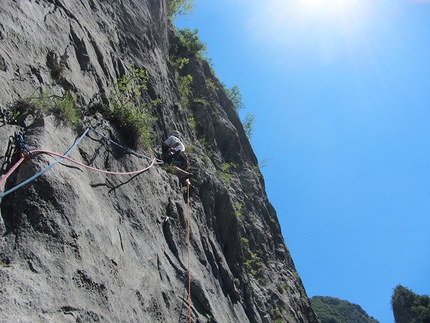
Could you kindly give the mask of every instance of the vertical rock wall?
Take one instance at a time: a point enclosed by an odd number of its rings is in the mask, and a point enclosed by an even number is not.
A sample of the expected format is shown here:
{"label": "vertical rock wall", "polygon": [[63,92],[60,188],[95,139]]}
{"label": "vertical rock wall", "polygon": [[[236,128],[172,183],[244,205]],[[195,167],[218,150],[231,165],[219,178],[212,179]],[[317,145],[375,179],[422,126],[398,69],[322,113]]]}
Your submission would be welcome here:
{"label": "vertical rock wall", "polygon": [[[35,180],[1,199],[0,282],[1,322],[183,322],[187,320],[188,254],[187,238],[188,214],[191,218],[190,261],[191,293],[193,322],[317,322],[316,318],[282,236],[276,214],[265,193],[264,181],[258,170],[258,164],[233,105],[207,63],[185,51],[166,18],[166,2],[158,0],[100,1],[22,0],[3,1],[0,7],[0,97],[3,119],[0,129],[1,175],[5,174],[19,157],[12,154],[14,133],[22,132],[29,148],[65,153],[83,133],[87,126],[92,126],[112,140],[126,146],[127,138],[113,125],[90,108],[95,103],[107,103],[112,84],[133,65],[149,72],[147,98],[163,100],[153,111],[159,119],[154,126],[154,151],[138,151],[151,157],[159,151],[159,143],[175,128],[184,134],[196,188],[188,204],[177,178],[158,165],[139,175],[114,176],[100,173],[63,161]],[[113,171],[131,171],[149,166],[148,160],[129,153],[90,129],[69,156],[84,164]],[[66,91],[74,92],[85,113],[83,125],[79,129],[69,127],[53,116],[31,113],[21,122],[12,122],[10,106],[18,100],[40,95],[42,90],[61,97]],[[24,162],[8,179],[1,190],[8,190],[40,171],[56,159],[46,155],[37,155]],[[193,75],[192,92],[189,105],[182,105],[177,80],[182,75]],[[179,72],[171,61],[174,56],[189,58],[189,63]]]}

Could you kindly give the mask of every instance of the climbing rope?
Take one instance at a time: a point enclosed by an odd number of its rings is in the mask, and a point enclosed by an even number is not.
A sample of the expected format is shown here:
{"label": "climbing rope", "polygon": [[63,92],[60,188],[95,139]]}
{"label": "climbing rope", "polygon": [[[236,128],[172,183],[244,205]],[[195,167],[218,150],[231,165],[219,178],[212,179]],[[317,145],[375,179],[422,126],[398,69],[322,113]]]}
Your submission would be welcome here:
{"label": "climbing rope", "polygon": [[[58,163],[62,161],[64,157],[58,159],[47,167],[38,173],[18,185],[7,191],[1,194],[0,193],[0,198],[2,198],[7,195],[27,184],[43,174],[49,170]],[[66,156],[76,147],[89,131],[88,127],[85,132],[78,139],[74,144],[64,155],[65,156]]]}
{"label": "climbing rope", "polygon": [[192,323],[191,300],[191,288],[190,267],[190,232],[191,234],[190,225],[191,220],[190,213],[190,187],[188,184],[187,189],[187,194],[188,224],[187,234],[188,246],[188,319],[189,323]]}
{"label": "climbing rope", "polygon": [[[19,144],[22,152],[20,160],[0,179],[0,185],[4,183],[7,179],[19,166],[26,158],[27,156],[37,154],[47,154],[58,157],[61,157],[55,161],[44,169],[28,179],[9,190],[1,194],[0,195],[0,199],[11,193],[37,178],[49,170],[54,166],[65,159],[87,169],[98,172],[114,175],[135,175],[146,171],[155,164],[162,164],[163,162],[157,159],[151,159],[150,157],[137,153],[113,141],[92,127],[88,127],[69,150],[63,155],[53,152],[45,150],[36,150],[30,151],[25,144],[21,134],[19,137]],[[81,163],[73,159],[68,157],[70,153],[80,142],[87,134],[91,130],[95,132],[112,143],[133,154],[136,156],[147,159],[152,163],[148,166],[140,170],[129,172],[115,172],[98,169]]]}
{"label": "climbing rope", "polygon": [[155,159],[153,159],[150,165],[142,169],[136,171],[126,172],[118,172],[108,171],[92,167],[79,162],[79,161],[75,160],[71,158],[54,152],[43,150],[33,150],[32,153],[35,154],[41,153],[63,158],[80,166],[91,170],[94,171],[106,174],[115,175],[133,175],[141,173],[147,170],[153,166],[155,162]]}
{"label": "climbing rope", "polygon": [[[142,154],[136,152],[132,150],[117,143],[106,136],[92,127],[89,127],[90,129],[113,144],[134,155],[138,157],[144,158],[147,159],[152,162],[152,159],[149,157]],[[158,160],[154,161],[154,164],[163,164],[163,162],[162,161],[157,159]]]}
{"label": "climbing rope", "polygon": [[22,153],[21,157],[17,163],[0,179],[0,185],[2,185],[7,179],[25,159],[25,157]]}

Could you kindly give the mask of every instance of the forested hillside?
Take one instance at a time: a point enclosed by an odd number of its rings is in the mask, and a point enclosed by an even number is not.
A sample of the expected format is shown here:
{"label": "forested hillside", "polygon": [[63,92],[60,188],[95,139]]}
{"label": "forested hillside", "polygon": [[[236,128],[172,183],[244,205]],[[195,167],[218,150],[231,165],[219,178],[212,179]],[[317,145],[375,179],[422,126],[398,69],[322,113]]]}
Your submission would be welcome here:
{"label": "forested hillside", "polygon": [[372,317],[369,316],[359,305],[351,303],[347,301],[336,298],[324,296],[315,296],[311,298],[312,306],[317,316],[320,323],[378,323],[378,321]]}

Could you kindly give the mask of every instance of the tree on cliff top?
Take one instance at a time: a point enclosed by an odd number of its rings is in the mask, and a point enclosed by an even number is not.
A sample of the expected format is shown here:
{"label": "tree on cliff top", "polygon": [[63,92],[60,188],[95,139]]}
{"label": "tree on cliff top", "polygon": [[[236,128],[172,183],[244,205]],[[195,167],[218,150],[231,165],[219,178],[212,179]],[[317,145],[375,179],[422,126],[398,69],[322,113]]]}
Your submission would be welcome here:
{"label": "tree on cliff top", "polygon": [[412,291],[405,287],[398,285],[394,290],[391,301],[391,303],[395,320],[396,323],[430,323],[430,297],[426,295],[419,296]]}

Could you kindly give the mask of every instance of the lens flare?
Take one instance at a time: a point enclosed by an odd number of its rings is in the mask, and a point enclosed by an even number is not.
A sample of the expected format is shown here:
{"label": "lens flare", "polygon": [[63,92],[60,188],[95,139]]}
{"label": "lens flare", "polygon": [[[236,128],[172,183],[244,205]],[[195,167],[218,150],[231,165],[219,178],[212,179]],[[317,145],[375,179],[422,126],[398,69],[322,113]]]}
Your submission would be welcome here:
{"label": "lens flare", "polygon": [[295,57],[298,62],[289,62],[296,66],[300,65],[303,55],[310,55],[312,60],[318,60],[320,64],[326,65],[340,57],[347,55],[357,49],[370,30],[369,25],[373,18],[371,0],[268,0],[264,5],[260,4],[248,26],[250,35],[270,45],[270,50],[277,50],[289,53],[288,57]]}

